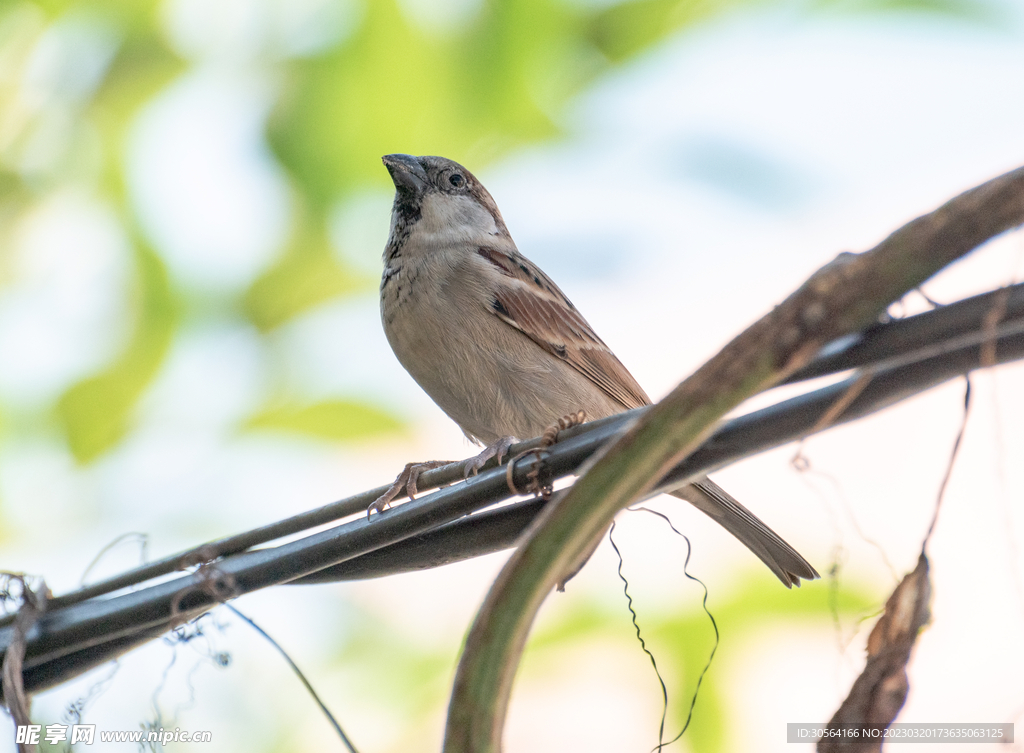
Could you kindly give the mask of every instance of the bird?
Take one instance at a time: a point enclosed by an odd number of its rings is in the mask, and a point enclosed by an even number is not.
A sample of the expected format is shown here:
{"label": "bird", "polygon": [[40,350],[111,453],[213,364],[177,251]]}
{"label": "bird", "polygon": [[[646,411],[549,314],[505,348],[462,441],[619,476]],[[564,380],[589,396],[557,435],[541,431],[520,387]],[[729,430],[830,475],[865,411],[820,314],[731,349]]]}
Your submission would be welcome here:
{"label": "bird", "polygon": [[[467,475],[491,457],[503,455],[514,440],[540,436],[556,419],[583,411],[588,419],[601,418],[652,403],[643,389],[552,279],[519,251],[491,194],[467,168],[445,157],[390,154],[381,158],[396,187],[388,238],[384,251],[380,295],[381,320],[386,337],[400,364],[471,441],[487,447],[466,465]],[[787,588],[820,576],[797,551],[707,476],[670,492],[687,501],[715,520],[760,558]],[[369,507],[381,512],[405,486],[414,495],[417,472],[442,461],[408,465],[386,494]]]}

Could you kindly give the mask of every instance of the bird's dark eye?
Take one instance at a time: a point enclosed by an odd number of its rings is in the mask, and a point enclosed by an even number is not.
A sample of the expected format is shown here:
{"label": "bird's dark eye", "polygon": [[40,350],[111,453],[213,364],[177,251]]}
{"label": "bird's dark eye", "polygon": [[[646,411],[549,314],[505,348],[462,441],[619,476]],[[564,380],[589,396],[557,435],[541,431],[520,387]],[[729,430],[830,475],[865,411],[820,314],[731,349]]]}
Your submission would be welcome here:
{"label": "bird's dark eye", "polygon": [[465,183],[465,178],[461,174],[457,173],[453,173],[449,178],[449,182],[453,187],[457,188],[461,188]]}

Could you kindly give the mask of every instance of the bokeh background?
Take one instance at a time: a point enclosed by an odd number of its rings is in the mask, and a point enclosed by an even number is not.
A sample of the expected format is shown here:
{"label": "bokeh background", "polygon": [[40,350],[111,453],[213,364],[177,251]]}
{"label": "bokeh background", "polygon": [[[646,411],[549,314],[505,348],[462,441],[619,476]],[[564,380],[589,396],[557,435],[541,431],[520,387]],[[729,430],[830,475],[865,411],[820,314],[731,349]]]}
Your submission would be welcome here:
{"label": "bokeh background", "polygon": [[[260,0],[0,0],[0,568],[43,575],[55,593],[216,537],[264,524],[385,482],[408,460],[466,456],[474,451],[393,359],[378,322],[376,287],[393,191],[378,158],[386,153],[442,154],[464,163],[491,188],[521,249],[554,277],[653,396],[660,396],[838,251],[867,249],[899,225],[976,183],[1024,163],[1024,8],[1015,0]],[[656,502],[692,540],[690,571],[705,580],[722,638],[679,751],[806,750],[785,743],[786,723],[827,721],[862,665],[866,631],[900,575],[913,567],[962,415],[963,383],[952,383],[879,415],[804,443],[805,471],[793,467],[793,445],[725,469],[715,477],[805,554],[827,578],[789,593],[748,553],[698,513],[673,502]],[[1011,366],[976,376],[972,411],[932,547],[935,621],[919,640],[903,722],[1009,722],[1022,720],[1024,368]],[[362,751],[438,750],[455,659],[467,625],[504,558],[501,554],[439,570],[355,584],[270,589],[237,602],[290,651]],[[328,724],[273,649],[223,609],[189,640],[162,640],[35,699],[34,718],[43,723],[79,716],[105,730],[156,726],[213,731],[212,751],[341,750]],[[655,746],[662,701],[656,678],[635,640],[611,549],[605,544],[578,578],[545,606],[517,682],[506,739],[508,751],[643,751]],[[621,515],[616,534],[640,620],[669,688],[669,738],[680,728],[714,641],[698,587],[682,576],[687,545],[652,515]],[[944,302],[1021,279],[1024,241],[1018,233],[996,240],[925,287]],[[916,294],[892,309],[897,316],[926,306]],[[13,750],[10,721],[0,721],[0,750]],[[103,547],[127,535],[86,572]]]}

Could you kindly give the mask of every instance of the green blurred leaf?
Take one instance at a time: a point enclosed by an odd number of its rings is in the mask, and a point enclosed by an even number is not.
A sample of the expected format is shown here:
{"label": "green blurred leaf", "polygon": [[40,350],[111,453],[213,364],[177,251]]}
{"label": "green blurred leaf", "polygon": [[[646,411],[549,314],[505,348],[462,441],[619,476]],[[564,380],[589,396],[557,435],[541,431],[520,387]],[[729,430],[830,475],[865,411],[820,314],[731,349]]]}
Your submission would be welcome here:
{"label": "green blurred leaf", "polygon": [[159,20],[158,15],[162,0],[34,0],[33,4],[41,8],[52,18],[68,12],[82,12],[88,14],[98,14],[108,19],[116,20],[120,27],[130,30],[134,30],[142,27],[157,28]]}
{"label": "green blurred leaf", "polygon": [[553,0],[511,0],[485,4],[467,27],[442,38],[425,34],[403,16],[395,0],[377,0],[367,5],[364,20],[353,36],[329,54],[293,63],[283,94],[270,121],[269,136],[275,150],[319,214],[341,195],[363,182],[387,183],[387,177],[378,160],[381,155],[397,151],[422,154],[442,154],[460,159],[475,145],[484,145],[491,157],[516,145],[556,134],[557,130],[537,101],[546,80],[567,78],[562,71],[548,67],[555,59],[571,70],[571,62],[558,55],[578,48],[579,32],[567,7]]}
{"label": "green blurred leaf", "polygon": [[262,331],[268,331],[320,303],[340,294],[369,289],[375,282],[342,266],[332,250],[324,232],[306,228],[298,230],[298,236],[290,245],[283,256],[253,282],[243,299],[243,309],[248,318]]}
{"label": "green blurred leaf", "polygon": [[614,62],[620,62],[659,42],[678,29],[741,4],[751,4],[757,0],[635,0],[615,5],[599,13],[592,19],[589,32],[592,42]]}
{"label": "green blurred leaf", "polygon": [[269,127],[270,144],[298,182],[316,213],[322,215],[340,194],[365,180],[381,182],[380,154],[415,149],[412,134],[422,133],[421,144],[434,138],[438,119],[451,126],[444,143],[435,145],[435,149],[449,149],[464,138],[447,92],[451,63],[439,55],[442,45],[431,43],[415,31],[402,16],[394,0],[376,0],[365,5],[365,18],[353,37],[327,55],[295,62]]}
{"label": "green blurred leaf", "polygon": [[[471,116],[469,122],[474,128],[470,144],[482,136],[500,142],[506,151],[518,145],[556,136],[559,131],[552,119],[556,112],[545,112],[540,105],[551,79],[563,79],[560,94],[566,98],[597,73],[593,57],[587,53],[577,10],[568,4],[554,0],[507,0],[486,4],[479,21],[469,32],[465,41],[457,41],[449,53],[457,60],[456,75],[466,80],[457,82],[457,90]],[[558,102],[547,102],[549,106],[562,105]]]}
{"label": "green blurred leaf", "polygon": [[408,714],[422,714],[438,707],[446,695],[446,687],[450,679],[452,655],[458,648],[459,636],[437,637],[432,640],[413,641],[386,619],[361,606],[357,603],[344,605],[345,639],[337,648],[334,670],[341,673],[358,673],[360,686],[373,696],[390,698]]}
{"label": "green blurred leaf", "polygon": [[[129,200],[124,182],[124,145],[127,134],[141,108],[186,69],[185,64],[166,46],[159,28],[157,13],[158,2],[130,3],[133,14],[126,16],[110,15],[122,36],[119,50],[91,104],[89,115],[100,135],[104,153],[102,180],[103,186],[128,209]],[[110,5],[102,2],[101,7]]]}
{"label": "green blurred leaf", "polygon": [[[5,172],[2,193],[9,198],[43,196],[63,182],[95,178],[110,192],[131,226],[129,202],[123,176],[123,146],[125,134],[140,106],[184,68],[163,43],[159,28],[159,0],[46,0],[38,3],[18,5],[26,19],[26,8],[38,14],[42,10],[50,20],[69,18],[99,23],[110,30],[119,48],[91,99],[75,106],[73,132],[68,138],[70,157],[57,164],[57,170],[41,185],[28,185],[20,174]],[[127,431],[134,405],[158,371],[173,336],[180,309],[161,261],[152,250],[137,240],[134,253],[136,291],[134,331],[128,346],[106,369],[71,386],[57,402],[55,410],[76,460],[87,463],[117,443]],[[29,137],[45,113],[28,112],[20,124],[23,139]],[[99,169],[84,174],[75,167],[96,143],[98,134],[99,154],[86,156],[84,163],[95,162]],[[5,213],[18,208],[9,201],[3,207]],[[26,53],[19,47],[22,64]],[[12,96],[20,96],[16,87]]]}
{"label": "green blurred leaf", "polygon": [[[744,587],[728,595],[728,600],[721,601],[711,594],[709,607],[717,622],[724,648],[764,631],[766,623],[772,620],[790,622],[813,621],[833,629],[834,621],[841,619],[853,621],[880,604],[879,599],[854,586],[817,581],[805,583],[802,588],[787,590],[760,568],[741,579]],[[704,611],[691,610],[651,624],[645,632],[655,647],[655,655],[668,652],[669,664],[683,668],[685,673],[670,698],[672,714],[678,723],[686,717],[699,674],[707,662],[713,643],[713,632]],[[715,672],[713,663],[701,686],[698,704],[701,712],[695,714],[687,734],[692,749],[710,753],[731,750],[729,732],[736,720],[729,717],[729,710],[734,708]]]}
{"label": "green blurred leaf", "polygon": [[[850,623],[879,606],[885,599],[853,585],[813,581],[798,589],[786,590],[766,571],[759,569],[740,575],[741,588],[723,595],[712,591],[708,603],[722,637],[716,663],[734,647],[765,629],[771,621],[832,626],[837,619]],[[670,706],[668,737],[674,736],[687,715],[699,675],[707,663],[714,641],[714,631],[700,604],[702,589],[693,583],[693,598],[679,604],[675,609],[666,610],[663,604],[654,609],[642,602],[634,602],[645,641],[657,659],[668,687]],[[523,667],[545,667],[547,658],[588,640],[627,639],[635,645],[637,661],[646,663],[634,633],[624,601],[610,613],[607,603],[591,600],[559,613],[560,619],[548,623],[530,638]],[[733,707],[713,663],[701,686],[695,713],[686,735],[688,749],[710,753],[730,750],[729,731],[735,721],[728,716]],[[675,668],[678,674],[666,674],[667,667]]]}
{"label": "green blurred leaf", "polygon": [[396,432],[404,425],[392,415],[376,408],[360,403],[341,400],[331,400],[305,406],[281,406],[267,409],[245,421],[243,428],[247,430],[268,430],[295,433],[326,440],[343,441],[366,438]]}
{"label": "green blurred leaf", "polygon": [[[294,179],[314,226],[325,227],[336,200],[367,183],[388,184],[387,174],[380,163],[380,155],[393,152],[443,154],[467,161],[465,155],[474,151],[481,159],[492,158],[516,145],[554,135],[557,130],[538,102],[566,96],[597,70],[592,54],[583,66],[572,65],[582,43],[571,14],[557,0],[511,0],[483,5],[477,18],[445,37],[430,36],[403,17],[396,0],[378,0],[366,6],[364,19],[351,38],[327,54],[290,63],[288,79],[267,127],[271,145]],[[276,266],[254,284],[245,301],[248,314],[261,329],[269,329],[325,299],[356,287],[329,252],[323,233],[302,234]]]}
{"label": "green blurred leaf", "polygon": [[0,202],[6,202],[7,200],[17,198],[22,191],[23,185],[18,175],[6,169],[0,168]]}
{"label": "green blurred leaf", "polygon": [[72,453],[79,462],[89,462],[118,442],[128,430],[132,410],[145,388],[156,375],[169,347],[180,316],[179,305],[172,292],[165,267],[157,255],[144,245],[136,245],[138,294],[135,331],[126,349],[105,371],[81,381],[69,388],[57,402],[57,413],[68,439]]}

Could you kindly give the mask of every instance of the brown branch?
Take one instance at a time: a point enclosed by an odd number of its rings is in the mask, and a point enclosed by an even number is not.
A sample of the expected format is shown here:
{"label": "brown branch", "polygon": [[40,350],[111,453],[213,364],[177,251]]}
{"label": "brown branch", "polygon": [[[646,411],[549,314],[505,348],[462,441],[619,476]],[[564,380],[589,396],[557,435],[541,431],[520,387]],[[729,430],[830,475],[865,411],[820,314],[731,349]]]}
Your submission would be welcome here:
{"label": "brown branch", "polygon": [[[919,631],[928,622],[931,591],[928,558],[922,553],[916,568],[901,581],[886,603],[885,612],[871,632],[867,646],[868,659],[866,667],[854,683],[849,694],[828,724],[828,729],[838,729],[850,724],[860,733],[866,728],[882,731],[892,723],[905,702],[910,687],[906,668]],[[868,736],[864,742],[852,742],[850,737],[824,737],[817,745],[817,753],[875,753],[881,750],[883,736]]]}
{"label": "brown branch", "polygon": [[[12,582],[19,584],[21,604],[16,615],[13,627],[13,638],[4,655],[2,666],[0,684],[3,694],[3,701],[10,713],[16,727],[23,727],[31,724],[30,713],[31,700],[25,690],[23,676],[23,662],[26,650],[28,632],[45,610],[50,595],[45,583],[41,583],[37,591],[29,585],[24,575],[13,573],[2,573],[9,586]],[[31,742],[18,743],[19,753],[35,753],[37,745]]]}

